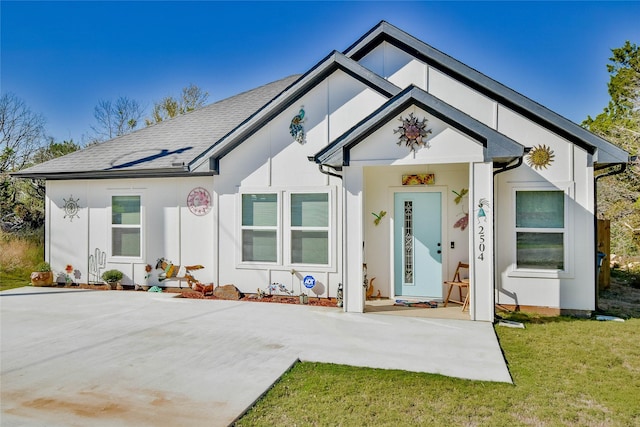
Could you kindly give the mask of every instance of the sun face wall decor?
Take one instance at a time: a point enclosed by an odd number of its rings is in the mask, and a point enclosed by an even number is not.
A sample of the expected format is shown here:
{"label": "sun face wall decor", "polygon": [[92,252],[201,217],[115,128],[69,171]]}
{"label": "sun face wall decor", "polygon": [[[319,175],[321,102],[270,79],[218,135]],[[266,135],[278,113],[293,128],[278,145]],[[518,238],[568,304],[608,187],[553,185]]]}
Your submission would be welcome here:
{"label": "sun face wall decor", "polygon": [[553,150],[548,146],[542,144],[533,147],[527,156],[527,163],[536,170],[541,169],[546,169],[554,160],[555,155]]}
{"label": "sun face wall decor", "polygon": [[193,214],[197,216],[201,216],[205,215],[210,211],[211,207],[211,197],[209,191],[201,187],[197,187],[192,189],[187,198],[187,204],[189,209]]}
{"label": "sun face wall decor", "polygon": [[431,129],[426,129],[427,123],[427,118],[420,120],[411,113],[410,113],[408,118],[403,119],[402,116],[398,119],[403,123],[398,128],[394,130],[394,134],[398,133],[400,134],[398,144],[399,146],[404,143],[410,150],[415,152],[416,148],[423,146],[429,148],[430,146],[426,140],[426,136],[431,133]]}

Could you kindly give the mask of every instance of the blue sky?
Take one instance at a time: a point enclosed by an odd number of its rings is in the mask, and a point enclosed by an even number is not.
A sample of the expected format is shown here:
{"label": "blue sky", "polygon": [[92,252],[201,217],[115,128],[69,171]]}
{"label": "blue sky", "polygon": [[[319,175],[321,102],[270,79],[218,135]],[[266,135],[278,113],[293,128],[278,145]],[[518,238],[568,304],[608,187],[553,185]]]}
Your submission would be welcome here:
{"label": "blue sky", "polygon": [[606,64],[613,48],[622,46],[626,40],[640,44],[640,2],[328,2],[291,1],[287,2],[161,2],[153,1],[131,2],[13,2],[1,1],[0,80],[2,93],[12,92],[25,101],[32,111],[43,114],[47,121],[47,133],[59,141],[72,138],[79,143],[95,123],[93,111],[99,100],[126,96],[140,102],[149,111],[154,102],[167,95],[178,95],[181,88],[193,83],[208,91],[212,102],[290,75],[305,72],[333,50],[343,51],[381,20],[385,20],[449,55],[576,122],[599,113],[608,102]]}

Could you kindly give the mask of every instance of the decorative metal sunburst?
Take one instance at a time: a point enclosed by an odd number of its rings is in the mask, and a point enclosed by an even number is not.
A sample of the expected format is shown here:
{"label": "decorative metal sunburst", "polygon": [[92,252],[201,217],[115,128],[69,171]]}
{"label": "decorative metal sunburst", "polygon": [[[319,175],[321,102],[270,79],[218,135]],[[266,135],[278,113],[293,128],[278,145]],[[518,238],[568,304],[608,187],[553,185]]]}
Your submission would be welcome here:
{"label": "decorative metal sunburst", "polygon": [[542,144],[540,145],[534,146],[527,156],[527,161],[529,165],[535,169],[546,169],[554,160],[555,155],[553,150],[548,146]]}
{"label": "decorative metal sunburst", "polygon": [[63,208],[65,213],[64,218],[70,218],[71,222],[75,216],[79,218],[78,212],[80,208],[78,203],[80,199],[73,199],[72,194],[68,200],[63,198],[64,204]]}
{"label": "decorative metal sunburst", "polygon": [[418,147],[423,146],[429,149],[430,145],[426,140],[426,135],[431,133],[431,129],[426,129],[427,123],[426,117],[421,120],[413,116],[413,113],[410,113],[408,118],[404,119],[400,116],[399,120],[403,123],[393,133],[400,133],[398,145],[405,143],[407,147],[409,147],[411,151],[415,151]]}

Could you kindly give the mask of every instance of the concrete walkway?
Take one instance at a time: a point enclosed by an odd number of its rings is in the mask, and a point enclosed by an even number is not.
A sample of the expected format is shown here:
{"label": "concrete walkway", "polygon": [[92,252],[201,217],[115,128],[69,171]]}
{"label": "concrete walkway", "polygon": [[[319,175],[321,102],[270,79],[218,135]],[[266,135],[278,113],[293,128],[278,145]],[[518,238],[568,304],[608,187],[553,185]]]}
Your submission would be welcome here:
{"label": "concrete walkway", "polygon": [[148,426],[169,425],[192,426],[227,426],[242,414],[297,360],[325,362],[367,367],[425,372],[478,380],[512,382],[491,324],[457,320],[445,320],[371,314],[347,314],[338,309],[294,305],[184,299],[172,295],[141,292],[113,292],[25,287],[0,293],[1,333],[1,426]]}

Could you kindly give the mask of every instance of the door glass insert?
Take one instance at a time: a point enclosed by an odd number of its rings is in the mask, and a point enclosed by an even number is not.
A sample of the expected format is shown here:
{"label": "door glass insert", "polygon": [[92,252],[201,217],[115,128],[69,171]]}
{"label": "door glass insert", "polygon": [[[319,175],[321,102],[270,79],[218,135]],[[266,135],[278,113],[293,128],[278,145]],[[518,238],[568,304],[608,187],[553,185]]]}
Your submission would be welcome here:
{"label": "door glass insert", "polygon": [[414,242],[413,237],[413,205],[412,201],[408,200],[404,202],[404,229],[405,227],[404,236],[404,283],[413,283],[413,266],[414,262],[413,255],[414,250],[413,245]]}

